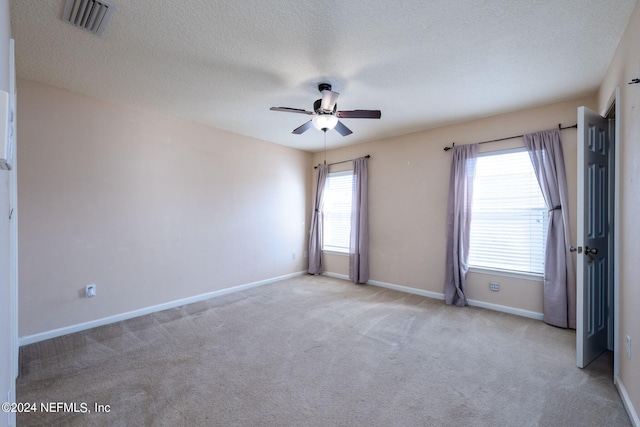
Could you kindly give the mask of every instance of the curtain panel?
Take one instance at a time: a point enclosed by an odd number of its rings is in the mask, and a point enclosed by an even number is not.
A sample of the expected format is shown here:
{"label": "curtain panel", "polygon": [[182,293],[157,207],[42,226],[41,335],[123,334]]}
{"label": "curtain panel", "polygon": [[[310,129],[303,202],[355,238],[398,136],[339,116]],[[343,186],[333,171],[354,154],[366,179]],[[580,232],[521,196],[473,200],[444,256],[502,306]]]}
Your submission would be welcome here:
{"label": "curtain panel", "polygon": [[367,160],[364,156],[353,161],[353,170],[352,207],[350,240],[349,253],[349,277],[353,282],[362,284],[367,282],[369,278],[369,249],[368,245],[369,241],[368,222],[368,179]]}
{"label": "curtain panel", "polygon": [[319,165],[318,169],[315,200],[312,214],[311,223],[308,254],[309,259],[308,274],[319,274],[323,273],[322,256],[322,209],[324,190],[329,167],[326,165]]}
{"label": "curtain panel", "polygon": [[469,239],[471,219],[471,208],[476,161],[478,153],[478,143],[469,145],[455,146],[452,150],[451,167],[446,229],[447,237],[445,281],[445,302],[450,305],[465,306],[467,302],[465,291],[465,282],[468,269],[468,262],[470,243]]}
{"label": "curtain panel", "polygon": [[576,328],[576,280],[573,259],[570,253],[570,228],[568,204],[567,184],[564,159],[559,130],[554,129],[524,136],[525,144],[529,153],[545,202],[549,211],[548,231],[545,254],[544,288],[543,295],[544,305],[543,309],[545,322],[552,325],[565,328]]}

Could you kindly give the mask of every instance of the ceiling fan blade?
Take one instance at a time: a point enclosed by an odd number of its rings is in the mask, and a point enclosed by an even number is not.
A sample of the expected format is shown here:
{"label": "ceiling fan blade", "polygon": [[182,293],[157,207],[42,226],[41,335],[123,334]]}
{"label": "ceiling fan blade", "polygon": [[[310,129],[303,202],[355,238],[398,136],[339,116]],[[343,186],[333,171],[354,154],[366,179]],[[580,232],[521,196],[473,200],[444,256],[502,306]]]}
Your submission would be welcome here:
{"label": "ceiling fan blade", "polygon": [[273,111],[289,112],[296,113],[311,115],[316,114],[314,113],[306,110],[293,108],[283,107],[271,107],[270,110]]}
{"label": "ceiling fan blade", "polygon": [[342,123],[343,122],[338,121],[335,127],[335,130],[341,134],[342,136],[346,136],[352,133],[353,132]]}
{"label": "ceiling fan blade", "polygon": [[300,126],[292,131],[293,134],[301,134],[308,130],[308,129],[312,127],[312,122],[310,119],[309,121]]}
{"label": "ceiling fan blade", "polygon": [[322,91],[322,95],[321,108],[326,111],[333,111],[334,108],[339,95],[339,93],[326,89]]}
{"label": "ceiling fan blade", "polygon": [[377,110],[353,110],[349,111],[338,111],[336,114],[337,117],[342,118],[358,118],[381,119],[381,111]]}

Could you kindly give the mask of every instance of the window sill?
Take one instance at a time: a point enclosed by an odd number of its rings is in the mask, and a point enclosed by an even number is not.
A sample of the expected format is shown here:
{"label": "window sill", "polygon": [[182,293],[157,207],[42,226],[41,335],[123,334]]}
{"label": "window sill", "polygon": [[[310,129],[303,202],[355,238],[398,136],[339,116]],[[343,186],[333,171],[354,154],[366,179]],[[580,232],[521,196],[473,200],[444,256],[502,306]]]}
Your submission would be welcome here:
{"label": "window sill", "polygon": [[493,269],[478,267],[470,267],[468,271],[470,273],[475,273],[489,275],[502,276],[509,277],[526,280],[535,281],[543,281],[543,275],[541,274],[520,272],[516,271]]}
{"label": "window sill", "polygon": [[322,249],[322,252],[326,254],[335,255],[345,256],[349,256],[349,253],[345,251],[332,250],[326,249]]}

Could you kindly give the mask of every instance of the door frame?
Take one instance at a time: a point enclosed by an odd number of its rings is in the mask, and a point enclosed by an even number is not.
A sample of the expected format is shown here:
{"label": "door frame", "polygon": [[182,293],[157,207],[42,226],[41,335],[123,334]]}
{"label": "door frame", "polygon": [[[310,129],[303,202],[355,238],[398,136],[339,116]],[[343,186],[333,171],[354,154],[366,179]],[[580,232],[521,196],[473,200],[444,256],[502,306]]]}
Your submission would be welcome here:
{"label": "door frame", "polygon": [[[10,103],[9,107],[13,112],[13,118],[14,126],[13,130],[14,146],[14,160],[12,169],[9,172],[9,198],[10,212],[9,225],[10,279],[9,283],[10,289],[10,327],[11,331],[10,336],[11,341],[10,346],[10,350],[12,354],[11,361],[11,367],[14,377],[17,378],[19,374],[19,330],[18,326],[19,320],[19,291],[18,268],[18,196],[17,173],[17,156],[16,152],[17,144],[17,95],[15,65],[15,44],[14,39],[10,39],[9,43],[10,55],[10,79],[9,83]],[[15,388],[12,394],[15,402]]]}
{"label": "door frame", "polygon": [[[609,186],[608,217],[613,226],[609,231],[609,241],[608,245],[609,259],[608,268],[610,272],[609,279],[613,282],[608,286],[607,307],[608,312],[607,319],[608,324],[607,331],[607,349],[613,352],[614,365],[613,370],[614,383],[619,373],[619,309],[619,240],[620,232],[619,228],[620,220],[620,177],[619,173],[620,165],[619,141],[620,129],[620,88],[616,87],[610,96],[603,110],[598,113],[609,122],[607,131],[610,137],[610,145],[613,150],[613,155],[609,159]],[[575,322],[583,322],[582,317]],[[576,347],[577,352],[582,350]]]}
{"label": "door frame", "polygon": [[611,236],[610,251],[613,255],[613,261],[611,267],[613,270],[613,295],[610,291],[609,310],[609,331],[613,333],[613,338],[609,333],[608,342],[609,349],[613,351],[614,365],[613,373],[614,379],[618,377],[619,371],[619,353],[618,349],[619,343],[619,262],[619,240],[620,232],[619,228],[620,220],[620,152],[619,148],[620,122],[620,87],[616,87],[611,94],[601,115],[608,119],[613,115],[613,125],[610,131],[614,134],[611,140],[614,149],[613,164],[613,211],[610,217],[613,221],[613,232]]}

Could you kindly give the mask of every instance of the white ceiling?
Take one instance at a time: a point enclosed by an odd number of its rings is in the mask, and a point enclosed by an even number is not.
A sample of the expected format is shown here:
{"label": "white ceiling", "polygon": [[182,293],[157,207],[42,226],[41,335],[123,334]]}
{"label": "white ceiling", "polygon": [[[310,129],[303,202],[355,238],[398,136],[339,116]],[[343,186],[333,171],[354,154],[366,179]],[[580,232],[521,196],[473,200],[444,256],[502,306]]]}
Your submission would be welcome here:
{"label": "white ceiling", "polygon": [[323,149],[323,133],[312,128],[301,136],[290,133],[309,118],[303,115],[268,111],[272,105],[312,110],[313,101],[320,97],[316,84],[328,81],[339,94],[338,109],[380,109],[382,119],[342,119],[354,133],[344,138],[334,131],[327,133],[328,148],[373,140],[592,94],[601,82],[636,0],[418,0],[390,1],[244,0],[240,1],[204,0],[111,0],[117,8],[104,34],[100,37],[61,21],[65,0],[12,0],[10,4],[18,77],[49,84],[112,102],[128,104],[303,150],[316,151]]}

